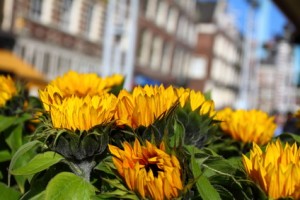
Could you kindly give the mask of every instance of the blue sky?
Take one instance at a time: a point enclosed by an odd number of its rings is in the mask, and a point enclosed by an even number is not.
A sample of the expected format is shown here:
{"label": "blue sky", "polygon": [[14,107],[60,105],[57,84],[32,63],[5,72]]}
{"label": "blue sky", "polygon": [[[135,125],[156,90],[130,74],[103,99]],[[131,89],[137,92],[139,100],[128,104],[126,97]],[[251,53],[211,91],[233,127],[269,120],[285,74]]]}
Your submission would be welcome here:
{"label": "blue sky", "polygon": [[[264,36],[262,36],[266,39],[271,39],[274,35],[282,33],[283,27],[284,26],[286,22],[286,18],[285,17],[271,0],[261,0],[261,2],[268,1],[269,5],[266,4],[265,6],[269,6],[269,8],[265,9],[264,13],[268,12],[267,17],[265,22],[260,24],[264,29]],[[244,33],[246,25],[247,11],[248,5],[246,0],[228,0],[229,6],[229,11],[234,13],[235,14],[239,29],[240,29],[242,33]],[[260,7],[257,11],[257,17],[259,17],[262,13],[263,7]],[[256,20],[259,21],[261,20]]]}

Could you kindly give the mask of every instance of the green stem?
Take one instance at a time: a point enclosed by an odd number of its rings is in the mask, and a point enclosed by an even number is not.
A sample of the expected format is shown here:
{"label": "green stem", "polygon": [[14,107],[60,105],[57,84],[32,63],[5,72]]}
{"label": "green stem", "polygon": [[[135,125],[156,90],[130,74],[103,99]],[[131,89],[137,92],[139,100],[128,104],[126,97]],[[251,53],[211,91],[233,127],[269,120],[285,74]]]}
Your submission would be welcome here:
{"label": "green stem", "polygon": [[94,161],[90,161],[84,160],[82,161],[77,163],[70,161],[68,163],[72,171],[77,175],[83,178],[87,181],[90,182],[90,176],[91,172],[94,167],[96,163]]}

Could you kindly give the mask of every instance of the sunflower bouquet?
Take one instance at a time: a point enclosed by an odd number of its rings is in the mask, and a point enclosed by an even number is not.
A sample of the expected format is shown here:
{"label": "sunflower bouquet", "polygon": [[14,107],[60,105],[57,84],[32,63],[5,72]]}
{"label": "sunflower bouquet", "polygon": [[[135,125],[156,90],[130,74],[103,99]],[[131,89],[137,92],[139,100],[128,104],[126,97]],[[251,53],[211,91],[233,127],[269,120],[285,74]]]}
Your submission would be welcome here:
{"label": "sunflower bouquet", "polygon": [[124,77],[117,75],[102,78],[95,74],[81,74],[71,71],[50,82],[39,94],[43,107],[39,116],[39,125],[26,143],[19,147],[11,159],[9,168],[9,185],[16,188],[12,183],[11,175],[23,181],[23,185],[17,184],[22,199],[152,199],[156,200],[173,199],[240,199],[299,198],[299,179],[291,174],[299,174],[299,152],[297,144],[288,144],[278,139],[275,143],[271,141],[275,128],[273,118],[260,111],[233,110],[229,108],[216,112],[213,100],[206,94],[186,88],[170,86],[136,86],[130,92],[122,88]]}

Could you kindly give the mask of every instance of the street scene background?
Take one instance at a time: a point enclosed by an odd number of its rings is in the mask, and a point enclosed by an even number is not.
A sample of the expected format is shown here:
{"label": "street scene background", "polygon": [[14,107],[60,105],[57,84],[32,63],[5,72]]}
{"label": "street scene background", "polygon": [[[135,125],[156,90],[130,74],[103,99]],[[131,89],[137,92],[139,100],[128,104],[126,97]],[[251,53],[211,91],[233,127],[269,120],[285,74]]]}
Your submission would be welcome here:
{"label": "street scene background", "polygon": [[70,70],[86,73],[95,73],[105,76],[117,73],[126,76],[125,87],[130,90],[134,85],[173,85],[211,93],[217,109],[229,106],[236,109],[260,109],[274,116],[279,126],[278,135],[293,118],[289,113],[293,113],[299,106],[300,99],[299,84],[300,57],[299,40],[299,16],[290,14],[300,9],[300,3],[291,0],[282,2],[275,0],[105,0],[3,0],[0,4],[0,73],[13,75],[28,82],[31,94],[37,95],[39,89],[52,79],[62,75]]}

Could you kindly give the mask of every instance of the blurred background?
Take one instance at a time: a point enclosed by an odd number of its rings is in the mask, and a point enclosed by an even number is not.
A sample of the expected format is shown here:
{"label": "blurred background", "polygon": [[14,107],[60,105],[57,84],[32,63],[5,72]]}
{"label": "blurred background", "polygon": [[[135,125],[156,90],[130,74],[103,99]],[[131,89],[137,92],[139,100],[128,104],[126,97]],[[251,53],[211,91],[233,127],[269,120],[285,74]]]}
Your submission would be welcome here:
{"label": "blurred background", "polygon": [[210,91],[218,109],[228,106],[247,109],[258,108],[270,113],[285,113],[296,110],[300,102],[300,47],[300,0],[133,0],[0,0],[0,73],[7,73],[30,82],[31,94],[37,94],[37,89],[44,86],[48,81],[70,70],[81,72],[94,72],[102,76],[118,73],[126,75],[125,87],[130,90],[134,85],[158,84],[182,86],[205,92]]}

